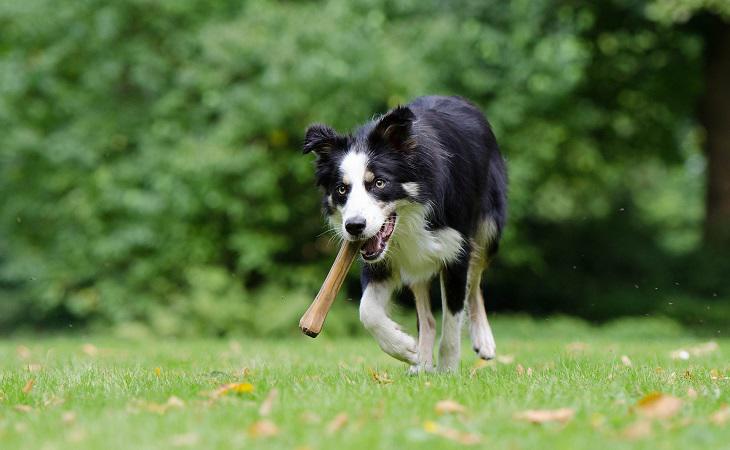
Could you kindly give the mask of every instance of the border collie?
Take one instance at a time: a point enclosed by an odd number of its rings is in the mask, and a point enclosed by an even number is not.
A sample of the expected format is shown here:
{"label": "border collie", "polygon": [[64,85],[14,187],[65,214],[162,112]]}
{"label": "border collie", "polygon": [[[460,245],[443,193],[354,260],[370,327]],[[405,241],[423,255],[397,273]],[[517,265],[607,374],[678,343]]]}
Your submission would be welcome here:
{"label": "border collie", "polygon": [[[495,342],[487,318],[480,284],[483,272],[494,255],[506,220],[506,168],[491,127],[482,113],[471,103],[460,97],[429,96],[415,99],[411,104],[398,107],[360,127],[353,134],[341,135],[326,125],[314,124],[306,132],[303,151],[316,153],[316,181],[323,191],[323,207],[330,224],[341,238],[350,241],[364,241],[360,252],[363,262],[361,281],[363,292],[359,310],[361,321],[386,353],[411,365],[410,373],[433,370],[433,350],[436,331],[429,295],[432,279],[438,274],[440,278],[443,318],[437,369],[447,371],[458,369],[460,359],[460,340],[463,311],[467,310],[472,347],[483,360],[495,357]],[[406,284],[414,294],[418,321],[418,338],[414,339],[386,314],[393,292]]]}

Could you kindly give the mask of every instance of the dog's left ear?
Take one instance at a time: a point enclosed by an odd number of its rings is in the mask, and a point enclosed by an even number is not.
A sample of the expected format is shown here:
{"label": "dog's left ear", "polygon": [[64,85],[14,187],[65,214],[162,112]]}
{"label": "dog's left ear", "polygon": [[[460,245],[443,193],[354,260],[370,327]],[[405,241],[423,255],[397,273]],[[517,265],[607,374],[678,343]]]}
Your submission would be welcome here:
{"label": "dog's left ear", "polygon": [[369,136],[372,143],[384,142],[396,151],[406,151],[414,149],[416,144],[412,134],[412,127],[415,116],[413,112],[406,106],[398,106],[381,118]]}

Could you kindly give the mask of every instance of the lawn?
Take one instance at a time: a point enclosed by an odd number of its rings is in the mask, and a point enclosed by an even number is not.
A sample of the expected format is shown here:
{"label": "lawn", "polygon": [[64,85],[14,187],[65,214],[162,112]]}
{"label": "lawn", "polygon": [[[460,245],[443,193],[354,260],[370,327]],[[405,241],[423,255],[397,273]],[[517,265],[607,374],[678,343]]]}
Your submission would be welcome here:
{"label": "lawn", "polygon": [[[404,365],[382,354],[368,337],[338,339],[327,337],[327,328],[318,339],[294,336],[282,340],[232,339],[166,340],[122,339],[101,336],[17,337],[0,342],[0,449],[238,448],[297,449],[526,448],[730,448],[730,391],[730,340],[715,336],[697,337],[669,323],[652,319],[622,321],[598,328],[565,318],[541,320],[496,316],[492,319],[501,358],[486,364],[478,364],[465,338],[461,370],[457,373],[408,376]],[[548,410],[532,417],[527,410]]]}

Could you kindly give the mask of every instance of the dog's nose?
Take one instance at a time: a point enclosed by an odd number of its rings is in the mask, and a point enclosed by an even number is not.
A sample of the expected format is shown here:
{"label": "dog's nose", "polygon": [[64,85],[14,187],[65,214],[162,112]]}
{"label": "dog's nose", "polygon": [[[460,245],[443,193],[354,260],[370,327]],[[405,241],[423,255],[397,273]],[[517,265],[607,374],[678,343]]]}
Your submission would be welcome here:
{"label": "dog's nose", "polygon": [[357,216],[346,220],[345,224],[345,228],[350,235],[356,236],[360,235],[364,230],[366,226],[366,221],[363,217]]}

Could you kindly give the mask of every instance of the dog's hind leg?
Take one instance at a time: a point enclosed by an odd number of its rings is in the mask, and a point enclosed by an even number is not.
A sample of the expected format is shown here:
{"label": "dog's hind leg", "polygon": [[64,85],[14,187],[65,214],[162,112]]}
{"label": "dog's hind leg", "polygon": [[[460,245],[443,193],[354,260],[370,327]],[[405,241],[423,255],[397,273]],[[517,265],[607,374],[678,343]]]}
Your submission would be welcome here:
{"label": "dog's hind leg", "polygon": [[493,242],[497,233],[495,223],[491,218],[484,221],[472,245],[472,251],[470,258],[467,279],[467,296],[470,334],[472,343],[472,347],[479,357],[486,360],[494,359],[496,353],[496,346],[492,331],[487,318],[481,283],[482,276],[489,263],[488,250],[488,243]]}
{"label": "dog's hind leg", "polygon": [[427,372],[433,370],[433,350],[436,330],[435,325],[435,320],[431,311],[430,290],[430,280],[417,283],[410,286],[411,291],[413,292],[416,306],[418,321],[418,361],[416,365],[411,366],[409,373],[414,374],[422,372]]}
{"label": "dog's hind leg", "polygon": [[415,339],[403,331],[400,326],[387,316],[387,307],[389,303],[394,289],[393,282],[389,280],[368,282],[364,290],[360,305],[360,319],[364,326],[374,337],[383,351],[397,359],[413,365],[417,364],[417,347]]}
{"label": "dog's hind leg", "polygon": [[446,266],[441,273],[441,283],[443,318],[441,338],[439,346],[439,354],[438,369],[444,371],[453,371],[458,369],[460,360],[462,317],[466,290],[468,266],[468,254],[461,257],[456,261]]}

